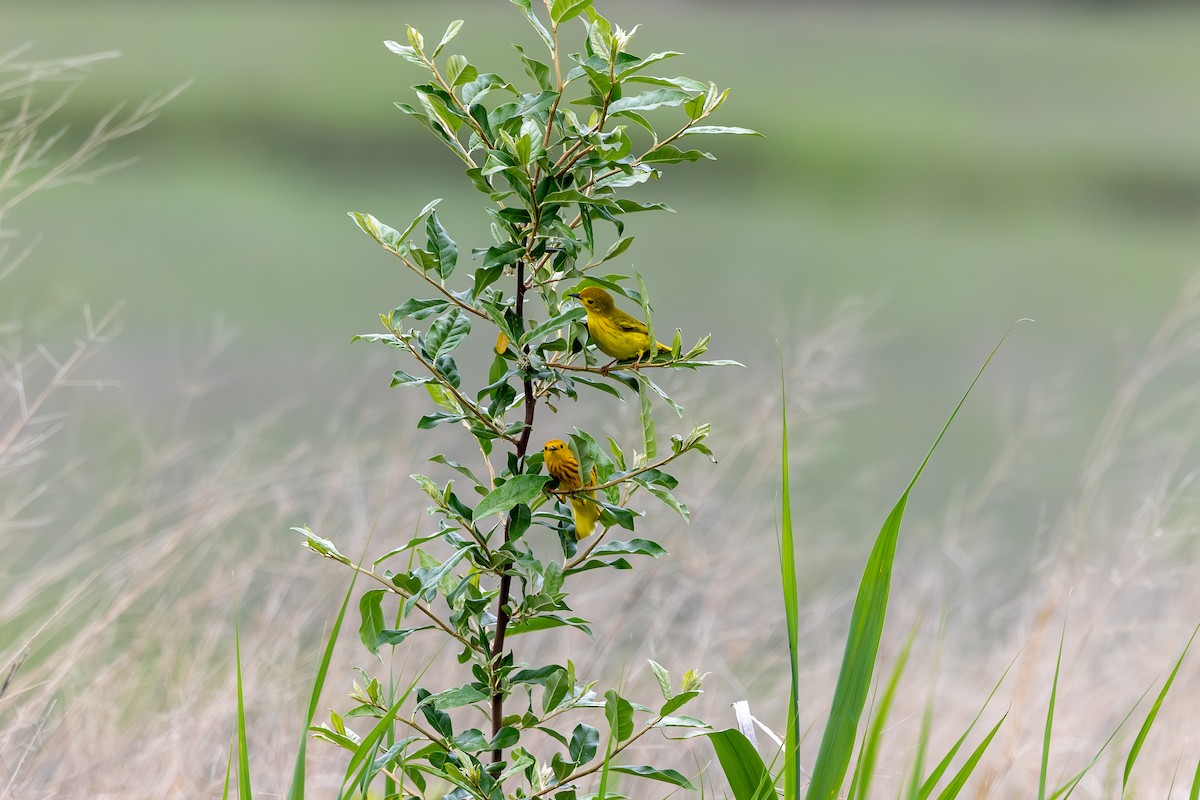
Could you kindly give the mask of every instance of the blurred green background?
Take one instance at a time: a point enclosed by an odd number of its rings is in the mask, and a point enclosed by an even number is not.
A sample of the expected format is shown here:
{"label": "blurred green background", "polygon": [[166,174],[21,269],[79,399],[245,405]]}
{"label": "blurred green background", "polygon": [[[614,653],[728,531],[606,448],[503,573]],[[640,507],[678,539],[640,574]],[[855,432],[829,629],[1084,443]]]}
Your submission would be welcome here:
{"label": "blurred green background", "polygon": [[[753,127],[767,138],[725,138],[707,143],[720,160],[682,165],[648,192],[680,213],[634,217],[635,246],[618,264],[646,275],[660,327],[714,335],[713,356],[742,359],[750,371],[720,385],[754,396],[776,387],[777,340],[787,355],[846,298],[861,297],[874,309],[870,393],[847,447],[887,430],[899,481],[989,347],[1015,318],[1033,317],[1000,358],[992,394],[1020,394],[1037,385],[1072,384],[1081,442],[1101,408],[1088,400],[1111,389],[1130,349],[1156,325],[1200,254],[1200,10],[1193,6],[810,5],[621,2],[604,3],[609,16],[626,27],[641,23],[636,51],[685,50],[668,68],[735,88],[718,122]],[[6,283],[1,303],[70,338],[82,303],[102,308],[123,300],[125,327],[103,368],[126,388],[117,396],[152,425],[177,413],[179,381],[216,326],[232,327],[240,336],[222,357],[209,422],[249,419],[285,398],[299,407],[300,419],[321,419],[376,353],[349,337],[376,327],[376,314],[407,298],[415,285],[344,216],[352,208],[394,223],[406,220],[432,197],[445,197],[443,218],[464,249],[483,243],[485,219],[457,161],[393,107],[422,76],[380,43],[403,35],[406,22],[436,37],[451,18],[468,20],[454,47],[487,70],[521,75],[510,41],[535,46],[533,34],[508,2],[10,2],[0,12],[0,48],[35,41],[31,55],[51,57],[119,48],[122,58],[99,66],[59,116],[78,135],[111,106],[192,82],[150,128],[120,143],[112,157],[138,156],[138,163],[89,187],[68,187],[35,197],[10,224],[43,238],[31,262]],[[394,403],[383,369],[354,389],[368,407]]]}

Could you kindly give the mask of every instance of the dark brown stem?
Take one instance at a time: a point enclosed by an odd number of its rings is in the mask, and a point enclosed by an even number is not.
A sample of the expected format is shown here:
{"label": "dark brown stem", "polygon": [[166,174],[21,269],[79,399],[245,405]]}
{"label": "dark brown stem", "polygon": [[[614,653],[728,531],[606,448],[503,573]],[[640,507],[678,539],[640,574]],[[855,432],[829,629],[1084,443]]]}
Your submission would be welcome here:
{"label": "dark brown stem", "polygon": [[[504,655],[505,636],[510,617],[508,608],[511,592],[511,574],[506,570],[501,577],[497,605],[495,636],[492,644],[491,661],[494,670],[499,664]],[[533,391],[532,379],[527,373],[523,379],[525,413],[524,426],[516,441],[516,454],[518,463],[522,463],[527,452],[536,410],[536,401]],[[504,695],[503,688],[498,681],[493,684],[491,697],[492,739],[498,734],[502,726]],[[524,282],[525,260],[516,261],[516,284],[515,311],[522,329],[524,325],[524,303],[525,289]],[[518,511],[515,507],[509,514],[505,523],[505,543],[511,542],[510,535]],[[502,761],[502,750],[497,749],[492,752],[493,763]],[[531,349],[526,345],[523,352],[528,355]]]}

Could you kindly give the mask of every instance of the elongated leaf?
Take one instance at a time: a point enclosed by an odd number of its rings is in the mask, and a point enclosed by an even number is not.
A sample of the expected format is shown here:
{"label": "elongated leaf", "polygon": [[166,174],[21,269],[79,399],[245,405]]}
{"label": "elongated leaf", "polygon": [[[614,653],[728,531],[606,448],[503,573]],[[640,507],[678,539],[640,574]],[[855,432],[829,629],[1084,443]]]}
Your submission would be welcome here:
{"label": "elongated leaf", "polygon": [[793,525],[790,497],[790,449],[788,440],[786,379],[780,352],[782,438],[781,467],[781,531],[780,558],[790,671],[789,694],[783,758],[784,796],[798,799],[801,770],[800,757],[800,736],[798,716],[799,688],[798,593]]}
{"label": "elongated leaf", "polygon": [[457,307],[433,323],[424,339],[426,355],[429,359],[435,360],[439,357],[452,351],[467,337],[471,328],[470,319]]}
{"label": "elongated leaf", "polygon": [[434,257],[437,271],[443,280],[449,277],[457,264],[458,250],[456,243],[452,240],[438,218],[436,212],[431,212],[426,223],[426,232],[429,248]]}
{"label": "elongated leaf", "polygon": [[246,734],[242,663],[240,652],[240,631],[235,610],[235,642],[237,705],[237,742],[238,764],[238,794],[239,800],[252,800],[248,748],[248,738]]}
{"label": "elongated leaf", "polygon": [[988,356],[951,414],[883,525],[867,563],[853,610],[845,651],[830,713],[823,736],[806,797],[810,800],[834,800],[840,792],[854,747],[857,729],[869,690],[889,600],[891,573],[900,526],[909,496],[939,444],[977,382],[1007,336],[1007,331]]}
{"label": "elongated leaf", "polygon": [[1150,710],[1132,745],[1125,764],[1122,782],[1122,794],[1123,796],[1131,772],[1147,736],[1156,718],[1157,714],[1196,635],[1200,628],[1198,626],[1193,632]]}
{"label": "elongated leaf", "polygon": [[947,786],[939,796],[937,800],[950,800],[957,797],[984,753],[1006,718],[1005,714],[996,724],[980,744],[971,754]]}
{"label": "elongated leaf", "polygon": [[633,733],[634,728],[633,717],[633,709],[629,701],[622,697],[614,690],[609,690],[605,695],[605,715],[608,722],[613,739],[618,742],[628,739]]}
{"label": "elongated leaf", "polygon": [[687,129],[681,136],[696,134],[718,134],[747,135],[759,137],[764,135],[749,128],[726,126],[695,126]]}
{"label": "elongated leaf", "polygon": [[643,444],[647,458],[652,459],[657,456],[657,439],[655,425],[653,418],[650,397],[650,392],[642,380],[639,391],[640,409],[640,417],[643,435]]}
{"label": "elongated leaf", "polygon": [[1079,783],[1095,765],[1099,763],[1100,759],[1137,708],[1149,693],[1149,686],[1115,728],[1090,761],[1081,769],[1061,786],[1049,795],[1048,800],[1065,800],[1069,798]]}
{"label": "elongated leaf", "polygon": [[774,800],[774,783],[766,767],[756,749],[742,733],[736,729],[708,732],[704,734],[712,743],[726,780],[736,800]]}
{"label": "elongated leaf", "polygon": [[871,797],[869,790],[875,771],[875,764],[879,746],[900,679],[906,665],[919,626],[914,625],[896,661],[887,688],[871,721],[869,731],[863,741],[860,751],[860,761],[856,768],[852,785],[857,789],[850,795],[865,800]]}
{"label": "elongated leaf", "polygon": [[690,99],[687,93],[674,89],[663,88],[628,97],[622,98],[611,103],[609,107],[610,114],[622,111],[646,111],[665,106],[678,106]]}
{"label": "elongated leaf", "polygon": [[437,57],[445,46],[454,38],[456,37],[463,25],[463,20],[454,20],[449,25],[435,49],[433,53],[433,57]]}
{"label": "elongated leaf", "polygon": [[578,16],[592,4],[593,0],[554,0],[551,6],[551,18],[556,26]]}
{"label": "elongated leaf", "polygon": [[366,592],[359,600],[361,620],[359,631],[360,639],[372,654],[376,654],[378,650],[377,640],[380,632],[386,628],[382,608],[382,599],[386,590],[380,589]]}
{"label": "elongated leaf", "polygon": [[[313,684],[302,730],[291,782],[286,796],[287,800],[304,800],[305,793],[306,751],[309,733],[328,672],[336,642],[359,574],[358,570],[354,570],[348,587],[329,635]],[[309,542],[314,538],[309,531]],[[364,547],[363,559],[366,551]]]}
{"label": "elongated leaf", "polygon": [[[927,780],[922,784],[917,792],[910,792],[909,799],[918,798],[924,800],[931,796],[942,776],[948,769],[954,758],[980,719],[1014,664],[1018,656],[1014,656],[991,691],[976,715],[963,733],[934,769]],[[926,718],[932,715],[932,699],[930,699],[925,712]],[[923,721],[923,728],[922,737],[928,738],[928,723]],[[921,760],[919,757],[913,769],[919,769]],[[914,787],[920,775],[916,774],[913,783]]]}
{"label": "elongated leaf", "polygon": [[511,478],[499,487],[488,493],[475,509],[473,519],[478,521],[492,514],[507,512],[520,503],[527,504],[540,494],[544,486],[551,478],[547,475],[518,475]]}
{"label": "elongated leaf", "polygon": [[518,344],[524,344],[567,326],[572,322],[581,319],[586,316],[586,310],[580,306],[575,306],[560,314],[539,324],[524,335]]}
{"label": "elongated leaf", "polygon": [[439,711],[467,706],[487,699],[488,695],[478,687],[468,684],[463,686],[450,689],[428,697],[422,701],[422,705],[432,704]]}
{"label": "elongated leaf", "polygon": [[1046,794],[1046,784],[1048,769],[1048,762],[1056,700],[1057,686],[1060,673],[1062,653],[1065,639],[1066,619],[1064,618],[1051,690],[1045,723],[1039,775],[1039,781],[1038,800],[1045,800]]}
{"label": "elongated leaf", "polygon": [[694,792],[695,788],[685,776],[673,769],[661,769],[644,765],[614,765],[609,768],[612,772],[629,774],[660,781],[684,788]]}
{"label": "elongated leaf", "polygon": [[[347,765],[343,780],[342,791],[338,797],[344,797],[346,788],[349,784],[366,784],[370,776],[369,772],[374,765],[375,760],[370,757],[377,751],[379,744],[393,729],[395,717],[433,661],[431,660],[418,673],[366,736],[358,743]],[[364,785],[363,790],[365,795],[366,790]],[[355,771],[359,773],[356,778]]]}

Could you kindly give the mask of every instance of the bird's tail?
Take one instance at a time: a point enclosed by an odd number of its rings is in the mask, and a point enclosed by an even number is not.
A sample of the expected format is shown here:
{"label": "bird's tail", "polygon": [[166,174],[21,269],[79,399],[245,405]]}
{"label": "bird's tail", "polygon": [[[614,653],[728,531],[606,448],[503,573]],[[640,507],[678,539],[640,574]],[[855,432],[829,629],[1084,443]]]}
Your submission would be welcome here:
{"label": "bird's tail", "polygon": [[591,535],[594,531],[597,522],[600,516],[601,507],[598,502],[594,501],[595,492],[589,492],[585,497],[570,496],[570,503],[572,507],[575,524],[575,535],[577,540],[581,540]]}

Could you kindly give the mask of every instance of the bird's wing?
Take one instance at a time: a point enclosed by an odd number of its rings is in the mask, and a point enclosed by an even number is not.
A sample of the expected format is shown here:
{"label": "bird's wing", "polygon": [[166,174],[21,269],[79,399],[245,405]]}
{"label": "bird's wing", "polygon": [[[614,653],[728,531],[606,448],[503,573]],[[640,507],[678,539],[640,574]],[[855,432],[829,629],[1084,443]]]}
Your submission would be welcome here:
{"label": "bird's wing", "polygon": [[619,310],[615,310],[613,317],[613,321],[619,329],[625,332],[648,333],[648,328],[643,322]]}

